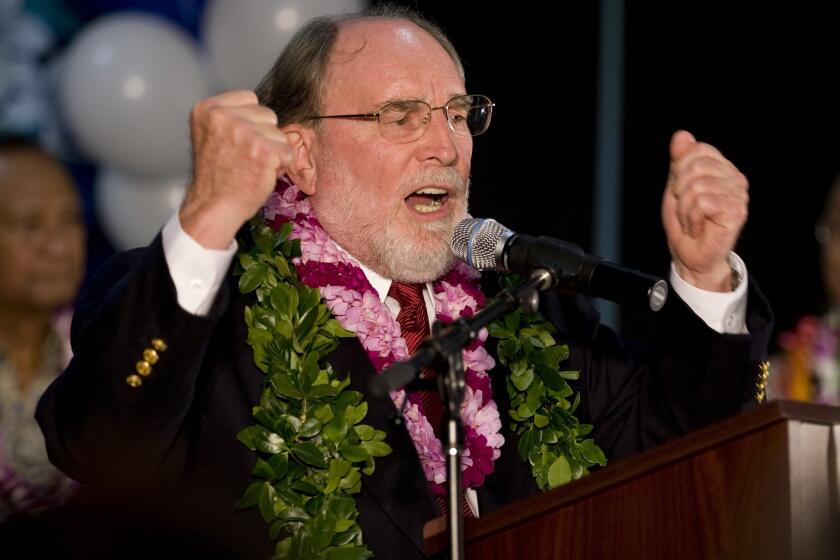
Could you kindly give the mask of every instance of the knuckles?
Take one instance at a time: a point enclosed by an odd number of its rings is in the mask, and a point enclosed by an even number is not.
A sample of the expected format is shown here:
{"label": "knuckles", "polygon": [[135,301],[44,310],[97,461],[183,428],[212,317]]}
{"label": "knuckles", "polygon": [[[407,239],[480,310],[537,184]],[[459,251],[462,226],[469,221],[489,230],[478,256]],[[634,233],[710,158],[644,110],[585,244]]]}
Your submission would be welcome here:
{"label": "knuckles", "polygon": [[202,123],[207,131],[214,135],[219,135],[224,134],[231,125],[230,119],[225,108],[217,106],[213,106],[204,112],[203,115]]}
{"label": "knuckles", "polygon": [[202,123],[200,127],[203,133],[203,138],[217,150],[225,150],[238,157],[244,157],[257,159],[266,156],[271,150],[271,141],[259,133],[255,124],[235,116],[227,107],[213,106],[200,116]]}

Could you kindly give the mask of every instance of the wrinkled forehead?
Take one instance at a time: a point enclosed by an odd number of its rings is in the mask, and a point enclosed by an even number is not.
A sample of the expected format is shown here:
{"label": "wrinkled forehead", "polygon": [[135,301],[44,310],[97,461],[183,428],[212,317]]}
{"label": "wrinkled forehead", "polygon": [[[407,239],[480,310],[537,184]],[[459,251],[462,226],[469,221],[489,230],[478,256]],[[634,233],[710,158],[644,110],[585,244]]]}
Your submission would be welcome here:
{"label": "wrinkled forehead", "polygon": [[[352,96],[365,98],[369,101],[379,101],[387,98],[405,96],[456,95],[464,92],[464,80],[458,67],[440,43],[427,32],[411,22],[405,20],[380,18],[346,22],[342,24],[328,62],[325,87],[325,101],[329,104],[330,98]],[[441,88],[446,91],[434,92],[428,90]]]}

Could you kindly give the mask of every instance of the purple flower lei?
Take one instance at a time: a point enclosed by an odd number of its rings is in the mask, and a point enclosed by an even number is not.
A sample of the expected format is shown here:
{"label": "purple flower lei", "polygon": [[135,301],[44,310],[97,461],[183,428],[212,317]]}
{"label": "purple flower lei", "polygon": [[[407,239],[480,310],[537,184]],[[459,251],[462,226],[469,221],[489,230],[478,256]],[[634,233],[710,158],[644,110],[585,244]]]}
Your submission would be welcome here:
{"label": "purple flower lei", "polygon": [[[293,260],[299,279],[308,286],[318,289],[331,312],[344,328],[356,333],[378,373],[394,362],[410,357],[398,323],[383,303],[353,258],[334,243],[311,213],[311,204],[299,190],[282,178],[263,209],[263,217],[271,228],[276,230],[291,220],[293,227],[290,238],[300,240],[301,256]],[[462,458],[463,487],[477,487],[482,485],[486,476],[493,472],[495,460],[499,457],[504,438],[500,433],[501,422],[487,373],[496,363],[483,347],[488,332],[484,328],[477,339],[463,351],[466,388],[461,410],[464,427],[464,452]],[[446,461],[441,442],[436,436],[424,413],[420,400],[400,390],[392,393],[391,398],[398,409],[408,397],[405,413],[406,427],[418,453],[425,475],[434,493],[445,495]],[[449,323],[462,316],[470,316],[486,302],[478,284],[479,272],[459,262],[448,274],[433,284],[435,316],[443,322]]]}

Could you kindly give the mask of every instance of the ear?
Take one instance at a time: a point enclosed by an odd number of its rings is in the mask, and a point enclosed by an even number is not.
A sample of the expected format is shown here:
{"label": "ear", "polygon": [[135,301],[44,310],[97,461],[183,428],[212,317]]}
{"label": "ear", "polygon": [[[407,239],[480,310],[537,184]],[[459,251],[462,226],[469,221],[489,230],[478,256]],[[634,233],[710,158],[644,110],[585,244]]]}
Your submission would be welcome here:
{"label": "ear", "polygon": [[310,196],[315,193],[316,177],[316,171],[313,159],[313,150],[316,150],[317,135],[313,129],[297,123],[293,123],[280,128],[286,135],[289,144],[293,150],[293,162],[287,170],[287,174],[300,191]]}

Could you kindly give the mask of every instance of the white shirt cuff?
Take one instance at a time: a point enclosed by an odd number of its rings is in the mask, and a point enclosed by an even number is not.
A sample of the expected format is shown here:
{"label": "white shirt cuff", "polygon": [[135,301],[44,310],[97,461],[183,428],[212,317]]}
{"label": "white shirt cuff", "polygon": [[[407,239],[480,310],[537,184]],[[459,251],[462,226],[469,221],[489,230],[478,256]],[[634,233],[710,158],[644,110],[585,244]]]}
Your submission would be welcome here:
{"label": "white shirt cuff", "polygon": [[165,225],[162,231],[162,240],[165,259],[176,290],[178,304],[186,311],[195,315],[206,315],[209,311],[222,283],[225,279],[226,273],[238,248],[235,239],[226,250],[214,250],[203,247],[186,233],[181,226],[177,211]]}
{"label": "white shirt cuff", "polygon": [[734,253],[730,253],[728,259],[730,264],[740,276],[741,282],[733,292],[716,292],[703,290],[695,287],[680,277],[673,263],[671,265],[670,282],[673,289],[693,311],[697,315],[711,328],[719,333],[732,334],[749,334],[745,324],[746,316],[748,279],[746,267],[741,258]]}

